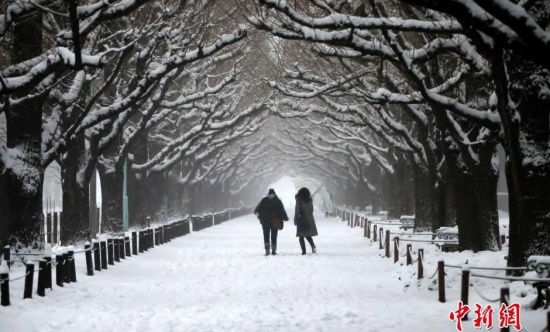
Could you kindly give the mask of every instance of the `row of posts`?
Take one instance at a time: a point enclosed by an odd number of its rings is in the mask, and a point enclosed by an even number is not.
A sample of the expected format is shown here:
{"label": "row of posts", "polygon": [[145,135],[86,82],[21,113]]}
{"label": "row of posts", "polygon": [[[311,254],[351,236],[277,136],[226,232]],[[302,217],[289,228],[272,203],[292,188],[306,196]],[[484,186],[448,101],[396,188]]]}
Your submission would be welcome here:
{"label": "row of posts", "polygon": [[[387,258],[391,258],[390,241],[390,231],[388,230],[384,233],[383,227],[378,228],[377,224],[372,225],[373,223],[367,219],[367,218],[354,213],[336,208],[335,214],[343,221],[347,221],[348,226],[352,228],[357,227],[364,227],[364,237],[371,239],[371,237],[373,242],[379,242],[379,250],[385,249],[385,255]],[[424,276],[422,261],[424,253],[424,249],[420,248],[418,251],[418,279],[422,279]],[[412,265],[413,261],[412,256],[412,245],[407,243],[406,250],[406,265]],[[394,237],[394,263],[399,262],[399,237]]]}
{"label": "row of posts", "polygon": [[[154,228],[131,232],[131,241],[129,236],[118,236],[102,240],[94,240],[85,244],[84,251],[88,276],[93,276],[95,271],[108,270],[108,265],[112,265],[133,255],[137,255],[157,246],[161,245],[190,232],[189,221],[182,220]],[[47,288],[53,291],[52,282],[52,267],[55,267],[56,273],[55,284],[60,287],[73,282],[77,282],[75,262],[73,249],[60,254],[55,254],[55,264],[50,256],[44,256],[43,259],[38,260],[37,295],[43,297]],[[0,305],[5,306],[10,305],[9,284],[9,277],[10,247],[6,246],[3,251],[3,258],[0,276]],[[27,261],[26,269],[23,299],[32,298],[32,294],[35,265],[33,261]]]}
{"label": "row of posts", "polygon": [[[368,238],[375,242],[379,241],[379,249],[385,249],[385,256],[391,258],[390,249],[390,231],[386,230],[385,234],[384,245],[382,240],[384,234],[382,226],[378,230],[378,226],[375,223],[371,232],[371,222],[365,219],[359,223],[364,229],[364,237]],[[438,261],[437,273],[438,277],[438,300],[442,303],[446,303],[445,282],[445,265],[444,261]],[[461,301],[466,306],[469,302],[469,295],[470,273],[469,269],[463,269],[461,283]],[[338,209],[337,208],[335,214],[343,221],[347,221],[349,226],[353,228],[353,222],[358,216],[350,212]],[[424,273],[422,261],[424,256],[424,249],[418,248],[418,279],[424,278]],[[500,304],[509,305],[509,287],[504,287],[500,289]],[[407,243],[406,250],[406,264],[411,266],[413,262],[412,255],[412,245]],[[399,262],[399,237],[394,237],[394,263]],[[550,326],[550,311],[547,314],[547,326]],[[509,327],[503,327],[500,332],[509,332]],[[468,320],[467,313],[461,320]]]}
{"label": "row of posts", "polygon": [[[375,242],[379,241],[379,249],[385,249],[385,256],[391,258],[390,249],[390,231],[386,229],[384,243],[382,239],[384,234],[382,226],[379,230],[375,223],[371,232],[371,222],[362,217],[360,221],[358,215],[351,212],[335,208],[334,214],[342,219],[342,221],[347,221],[348,226],[352,227],[364,227],[364,237],[368,238]],[[445,284],[445,266],[444,261],[439,261],[437,269],[438,279],[438,300],[442,303],[446,303]],[[469,302],[469,295],[470,273],[469,269],[463,269],[461,283],[461,301],[466,306]],[[424,256],[424,251],[421,247],[418,251],[418,279],[424,278],[424,273],[422,261]],[[509,287],[504,287],[500,289],[500,304],[509,305]],[[394,263],[399,262],[399,237],[394,237]],[[406,250],[406,264],[410,266],[413,262],[412,255],[412,245],[407,243]],[[550,329],[550,311],[547,314],[547,325]],[[505,326],[500,329],[501,332],[509,332],[509,327]],[[461,320],[468,320],[467,313]],[[506,240],[503,237],[502,242]]]}

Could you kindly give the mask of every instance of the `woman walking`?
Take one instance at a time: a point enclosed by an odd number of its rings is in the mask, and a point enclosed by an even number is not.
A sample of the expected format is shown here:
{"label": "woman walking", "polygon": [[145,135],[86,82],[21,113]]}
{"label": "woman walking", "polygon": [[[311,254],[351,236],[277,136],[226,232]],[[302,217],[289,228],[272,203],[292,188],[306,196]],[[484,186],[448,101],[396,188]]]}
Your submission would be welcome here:
{"label": "woman walking", "polygon": [[313,253],[316,253],[316,247],[312,238],[314,236],[318,235],[317,229],[313,214],[313,209],[312,198],[310,192],[306,187],[302,187],[298,192],[296,196],[296,203],[294,219],[294,223],[297,227],[297,232],[296,236],[299,237],[299,241],[302,251],[302,255],[306,255],[306,248],[304,238],[308,241],[311,246]]}

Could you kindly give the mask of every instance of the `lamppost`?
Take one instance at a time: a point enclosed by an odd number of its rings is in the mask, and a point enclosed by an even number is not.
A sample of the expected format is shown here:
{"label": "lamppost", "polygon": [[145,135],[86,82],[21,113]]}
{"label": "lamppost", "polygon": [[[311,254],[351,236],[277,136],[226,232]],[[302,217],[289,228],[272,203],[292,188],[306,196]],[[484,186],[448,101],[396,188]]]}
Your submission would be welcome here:
{"label": "lamppost", "polygon": [[124,231],[128,231],[129,218],[128,205],[127,183],[127,160],[125,160],[123,170],[123,229]]}

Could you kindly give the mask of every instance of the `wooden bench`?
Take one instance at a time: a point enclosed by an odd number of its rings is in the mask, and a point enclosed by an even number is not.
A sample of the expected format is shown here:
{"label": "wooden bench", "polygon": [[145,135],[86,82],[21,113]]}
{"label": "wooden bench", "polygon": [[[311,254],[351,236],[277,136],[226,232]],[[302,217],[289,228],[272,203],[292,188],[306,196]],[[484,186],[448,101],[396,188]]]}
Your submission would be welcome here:
{"label": "wooden bench", "polygon": [[[527,261],[527,266],[526,270],[525,277],[538,278],[550,278],[550,256],[530,256]],[[533,305],[533,309],[537,309],[543,307],[545,310],[548,309],[550,302],[550,283],[545,281],[539,282],[527,282],[527,284],[530,284],[537,289],[537,298],[535,304]]]}

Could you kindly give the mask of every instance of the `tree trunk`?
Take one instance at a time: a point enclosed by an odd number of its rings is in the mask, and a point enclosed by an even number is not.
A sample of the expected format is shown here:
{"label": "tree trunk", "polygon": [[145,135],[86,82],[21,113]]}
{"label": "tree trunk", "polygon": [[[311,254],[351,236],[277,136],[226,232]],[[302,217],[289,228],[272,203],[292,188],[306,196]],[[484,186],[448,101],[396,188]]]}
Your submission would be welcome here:
{"label": "tree trunk", "polygon": [[394,174],[388,174],[388,183],[385,189],[387,192],[387,201],[388,217],[393,219],[398,218],[403,215],[410,215],[414,213],[414,178],[411,166],[403,158],[394,163]]}
{"label": "tree trunk", "polygon": [[415,194],[415,232],[432,232],[443,225],[445,219],[443,211],[444,211],[445,194],[442,185],[436,185],[435,176],[430,174],[423,168],[416,165],[414,166]]}
{"label": "tree trunk", "polygon": [[459,250],[471,250],[475,252],[486,250],[500,250],[499,222],[497,210],[497,203],[496,188],[498,180],[498,169],[491,164],[492,154],[488,151],[482,151],[480,155],[481,164],[473,171],[460,167],[465,164],[447,152],[447,163],[451,180],[449,183],[454,190],[456,213],[456,221],[459,233]]}
{"label": "tree trunk", "polygon": [[61,240],[62,244],[71,244],[79,240],[90,238],[89,207],[89,179],[83,178],[79,178],[80,174],[80,167],[85,157],[85,145],[84,136],[81,136],[70,141],[68,145],[61,164],[62,187],[63,193],[63,209],[60,232]]}
{"label": "tree trunk", "polygon": [[[42,237],[43,221],[42,196],[44,173],[41,156],[41,148],[42,138],[41,134],[42,118],[42,112],[45,96],[39,96],[21,103],[16,106],[10,106],[6,113],[7,147],[11,149],[11,163],[3,166],[8,169],[0,174],[0,186],[8,191],[0,193],[7,207],[5,225],[5,236],[10,244],[40,246],[43,241]],[[12,63],[16,64],[35,57],[42,53],[42,15],[37,11],[13,25],[12,54]],[[25,97],[31,90],[10,97],[15,99]]]}
{"label": "tree trunk", "polygon": [[[535,63],[527,56],[510,52],[506,53],[499,51],[493,59],[492,67],[495,78],[496,93],[498,97],[497,109],[501,117],[506,141],[505,148],[507,156],[506,171],[509,199],[509,216],[510,220],[508,266],[525,266],[528,257],[532,255],[550,255],[550,175],[550,147],[548,143],[550,138],[550,129],[548,125],[550,103],[543,99],[543,91],[550,84],[547,72],[543,67]],[[515,104],[516,109],[510,108],[509,96],[513,101],[522,100]],[[513,111],[519,112],[518,117]]]}
{"label": "tree trunk", "polygon": [[98,170],[100,174],[102,198],[102,232],[119,232],[123,231],[123,221],[122,217],[123,213],[123,200],[122,196],[123,192],[123,174],[122,169],[116,169],[107,171],[99,162],[98,166]]}

